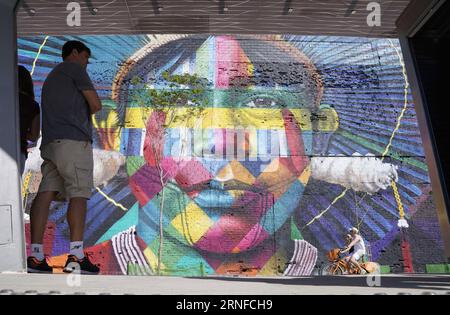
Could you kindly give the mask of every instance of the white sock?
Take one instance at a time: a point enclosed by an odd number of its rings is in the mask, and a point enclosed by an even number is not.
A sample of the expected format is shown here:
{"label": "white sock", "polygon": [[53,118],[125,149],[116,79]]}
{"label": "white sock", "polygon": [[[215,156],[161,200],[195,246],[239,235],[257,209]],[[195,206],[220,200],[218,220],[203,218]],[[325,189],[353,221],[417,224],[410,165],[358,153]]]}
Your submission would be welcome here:
{"label": "white sock", "polygon": [[78,241],[74,242],[70,242],[70,253],[71,255],[75,255],[78,259],[83,259],[84,257],[83,245],[83,241]]}
{"label": "white sock", "polygon": [[31,244],[31,256],[32,256],[41,261],[44,259],[43,245],[41,244]]}

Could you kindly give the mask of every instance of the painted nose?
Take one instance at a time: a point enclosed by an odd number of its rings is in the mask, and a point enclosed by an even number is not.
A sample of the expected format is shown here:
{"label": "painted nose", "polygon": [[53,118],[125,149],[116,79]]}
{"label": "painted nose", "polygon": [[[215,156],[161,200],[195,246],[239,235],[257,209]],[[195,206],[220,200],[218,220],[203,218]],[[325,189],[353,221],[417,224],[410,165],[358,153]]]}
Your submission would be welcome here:
{"label": "painted nose", "polygon": [[220,177],[218,175],[215,179],[215,181],[219,184],[223,185],[226,181],[229,181],[235,178],[233,171],[231,167],[226,167]]}

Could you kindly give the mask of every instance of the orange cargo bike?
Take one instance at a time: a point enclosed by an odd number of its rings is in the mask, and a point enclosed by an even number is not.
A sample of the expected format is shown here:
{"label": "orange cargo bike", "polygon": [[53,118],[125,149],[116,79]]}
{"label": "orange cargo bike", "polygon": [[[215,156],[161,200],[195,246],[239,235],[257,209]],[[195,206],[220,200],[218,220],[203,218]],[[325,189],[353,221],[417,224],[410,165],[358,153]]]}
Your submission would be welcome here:
{"label": "orange cargo bike", "polygon": [[[355,274],[361,274],[360,270],[355,266],[349,262],[348,264],[344,259],[341,258],[341,249],[336,248],[329,251],[326,256],[327,256],[329,263],[324,265],[322,269],[322,275],[332,275]],[[362,257],[359,262],[360,265],[363,269],[363,274],[368,273],[376,273],[380,271],[380,267],[378,263],[372,262],[368,262],[364,261],[364,257]]]}

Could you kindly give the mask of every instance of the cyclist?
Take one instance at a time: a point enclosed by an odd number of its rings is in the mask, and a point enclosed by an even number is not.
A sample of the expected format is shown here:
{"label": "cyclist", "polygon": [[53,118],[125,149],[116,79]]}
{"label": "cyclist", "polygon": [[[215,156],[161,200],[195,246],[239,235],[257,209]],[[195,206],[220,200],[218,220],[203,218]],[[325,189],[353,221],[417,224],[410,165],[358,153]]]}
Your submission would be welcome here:
{"label": "cyclist", "polygon": [[357,261],[365,255],[366,255],[366,250],[364,241],[360,234],[358,228],[352,227],[349,232],[351,237],[351,243],[347,244],[345,249],[340,252],[343,253],[349,252],[350,254],[344,258],[347,264],[352,264],[357,267],[360,274],[364,268]]}

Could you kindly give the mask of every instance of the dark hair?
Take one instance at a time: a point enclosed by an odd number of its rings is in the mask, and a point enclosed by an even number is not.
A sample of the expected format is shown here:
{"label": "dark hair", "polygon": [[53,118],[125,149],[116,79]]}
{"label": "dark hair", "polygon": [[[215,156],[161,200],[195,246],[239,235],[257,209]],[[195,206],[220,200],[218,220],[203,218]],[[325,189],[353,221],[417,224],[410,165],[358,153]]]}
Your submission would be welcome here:
{"label": "dark hair", "polygon": [[89,55],[91,55],[91,50],[83,43],[79,41],[68,41],[63,45],[62,52],[62,57],[64,61],[72,52],[75,48],[80,54],[83,50],[84,51],[88,52]]}
{"label": "dark hair", "polygon": [[19,65],[18,69],[19,85],[19,92],[26,94],[34,99],[35,97],[34,92],[34,88],[32,78],[30,73],[24,66],[20,65]]}

